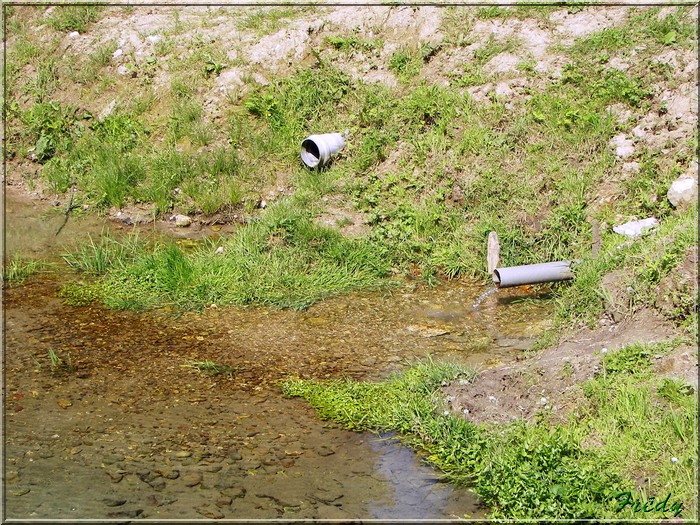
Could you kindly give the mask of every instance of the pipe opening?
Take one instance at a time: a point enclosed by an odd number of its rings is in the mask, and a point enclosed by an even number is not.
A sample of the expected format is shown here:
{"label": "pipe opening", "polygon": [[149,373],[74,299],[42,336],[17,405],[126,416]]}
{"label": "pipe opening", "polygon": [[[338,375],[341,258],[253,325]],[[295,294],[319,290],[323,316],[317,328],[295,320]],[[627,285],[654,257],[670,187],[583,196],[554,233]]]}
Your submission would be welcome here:
{"label": "pipe opening", "polygon": [[500,275],[497,269],[496,268],[493,272],[493,281],[496,285],[496,286],[500,287],[500,284],[501,280]]}
{"label": "pipe opening", "polygon": [[307,139],[302,142],[302,148],[301,157],[304,163],[309,167],[313,168],[319,164],[320,156],[320,151],[317,144],[312,140]]}

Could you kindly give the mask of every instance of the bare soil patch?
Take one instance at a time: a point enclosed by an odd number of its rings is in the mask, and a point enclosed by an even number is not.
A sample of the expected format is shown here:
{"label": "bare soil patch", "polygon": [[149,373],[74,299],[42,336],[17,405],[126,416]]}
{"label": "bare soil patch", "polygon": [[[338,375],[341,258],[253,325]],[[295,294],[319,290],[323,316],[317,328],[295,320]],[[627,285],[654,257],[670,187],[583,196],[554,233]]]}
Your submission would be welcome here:
{"label": "bare soil patch", "polygon": [[[510,362],[482,370],[474,382],[466,384],[455,383],[443,388],[443,393],[450,401],[450,409],[477,423],[504,423],[520,418],[531,420],[544,409],[563,419],[581,394],[580,385],[593,377],[600,369],[603,347],[611,351],[635,342],[658,342],[671,340],[678,334],[671,324],[658,314],[649,310],[645,310],[628,319],[594,329],[583,329],[570,335],[557,345],[530,357],[516,357]],[[683,347],[665,356],[657,356],[655,368],[666,376],[682,378],[697,385],[697,350],[690,347]]]}

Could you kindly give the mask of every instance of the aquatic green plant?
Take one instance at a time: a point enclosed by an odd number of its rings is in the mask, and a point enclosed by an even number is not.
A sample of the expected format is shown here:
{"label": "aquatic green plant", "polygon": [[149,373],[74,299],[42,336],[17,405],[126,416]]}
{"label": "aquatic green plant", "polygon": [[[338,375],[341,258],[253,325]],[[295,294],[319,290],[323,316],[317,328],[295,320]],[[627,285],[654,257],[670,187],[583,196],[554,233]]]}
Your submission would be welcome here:
{"label": "aquatic green plant", "polygon": [[79,282],[71,282],[73,281],[63,284],[57,293],[58,297],[63,299],[63,304],[71,306],[86,306],[100,299],[99,296],[94,287],[87,283],[78,281]]}
{"label": "aquatic green plant", "polygon": [[212,376],[219,375],[226,375],[231,377],[235,369],[230,365],[221,364],[208,360],[203,361],[193,361],[181,366],[193,368],[204,374]]}
{"label": "aquatic green plant", "polygon": [[72,363],[70,351],[65,359],[60,357],[53,349],[48,349],[47,355],[49,362],[49,369],[51,374],[70,373],[75,371],[75,368]]}
{"label": "aquatic green plant", "polygon": [[31,276],[47,268],[49,264],[43,261],[32,259],[27,259],[16,253],[10,261],[4,263],[2,278],[3,283],[16,285],[22,283]]}

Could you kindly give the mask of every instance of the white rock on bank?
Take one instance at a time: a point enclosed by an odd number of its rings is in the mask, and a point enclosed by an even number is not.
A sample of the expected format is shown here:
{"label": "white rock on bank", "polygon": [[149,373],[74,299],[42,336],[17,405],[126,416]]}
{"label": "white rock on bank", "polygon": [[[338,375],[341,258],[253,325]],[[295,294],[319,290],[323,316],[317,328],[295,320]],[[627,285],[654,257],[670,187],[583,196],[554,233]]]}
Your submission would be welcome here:
{"label": "white rock on bank", "polygon": [[616,156],[623,159],[629,157],[634,154],[634,148],[633,141],[627,138],[622,134],[614,137],[610,142],[611,147],[615,148]]}
{"label": "white rock on bank", "polygon": [[621,225],[612,227],[614,232],[623,235],[634,238],[652,229],[658,225],[658,220],[653,217],[635,221],[630,221]]}
{"label": "white rock on bank", "polygon": [[692,177],[686,174],[681,176],[672,183],[667,193],[667,198],[674,207],[682,207],[690,204],[697,200],[698,190],[698,181]]}
{"label": "white rock on bank", "polygon": [[116,99],[113,99],[101,112],[98,116],[98,121],[101,122],[105,119],[110,115],[111,115],[116,105]]}
{"label": "white rock on bank", "polygon": [[623,172],[630,173],[637,173],[639,172],[641,168],[639,163],[635,162],[628,162],[623,164],[622,168]]}

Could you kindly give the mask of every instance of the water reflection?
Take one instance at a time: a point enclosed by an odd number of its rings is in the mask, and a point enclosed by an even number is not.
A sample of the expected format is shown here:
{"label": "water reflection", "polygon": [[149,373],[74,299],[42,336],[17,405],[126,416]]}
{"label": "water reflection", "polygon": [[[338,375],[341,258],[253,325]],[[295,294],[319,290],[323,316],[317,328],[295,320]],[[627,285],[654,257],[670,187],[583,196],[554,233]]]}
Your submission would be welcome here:
{"label": "water reflection", "polygon": [[464,488],[456,488],[449,484],[441,481],[437,472],[422,462],[415,452],[401,445],[389,435],[384,437],[370,440],[371,447],[378,457],[377,464],[377,474],[386,480],[393,493],[369,502],[369,511],[372,518],[379,519],[392,519],[399,517],[410,519],[471,518],[484,516],[484,509],[478,506],[473,494]]}

